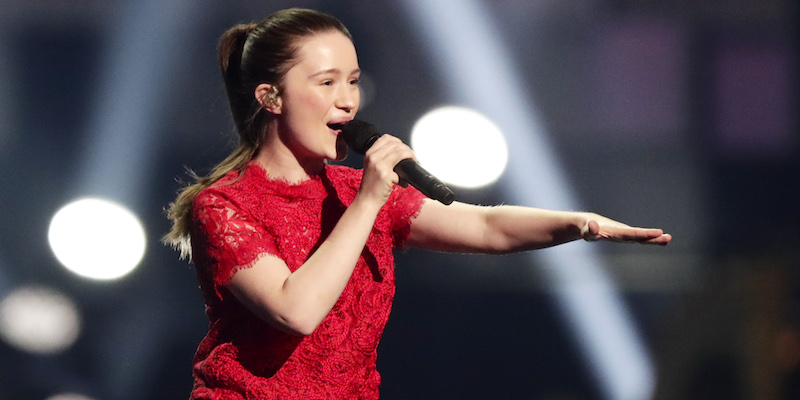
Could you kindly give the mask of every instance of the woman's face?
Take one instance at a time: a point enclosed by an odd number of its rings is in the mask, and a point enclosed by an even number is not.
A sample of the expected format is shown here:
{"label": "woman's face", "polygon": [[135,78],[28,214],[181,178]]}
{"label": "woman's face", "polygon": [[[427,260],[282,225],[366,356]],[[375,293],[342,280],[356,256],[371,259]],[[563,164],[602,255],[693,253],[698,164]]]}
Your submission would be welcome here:
{"label": "woman's face", "polygon": [[360,92],[357,86],[360,72],[355,48],[349,38],[338,32],[328,32],[315,35],[304,39],[297,54],[297,63],[287,72],[280,92],[281,124],[280,134],[283,135],[284,141],[296,157],[301,160],[317,160],[321,158],[339,160],[346,156],[346,146],[342,139],[337,139],[339,131],[332,129],[329,125],[348,121],[354,118],[360,103]]}

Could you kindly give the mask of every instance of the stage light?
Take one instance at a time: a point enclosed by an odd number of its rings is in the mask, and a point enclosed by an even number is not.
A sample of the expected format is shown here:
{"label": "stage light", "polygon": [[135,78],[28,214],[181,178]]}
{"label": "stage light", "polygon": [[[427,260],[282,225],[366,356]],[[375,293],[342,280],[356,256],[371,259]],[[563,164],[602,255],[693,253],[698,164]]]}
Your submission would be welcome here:
{"label": "stage light", "polygon": [[117,279],[131,272],[139,263],[144,255],[145,245],[145,233],[141,222],[132,212],[120,205],[106,200],[89,198],[79,200],[65,206],[56,213],[51,222],[48,237],[52,250],[59,261],[69,270],[81,276],[101,280]]}
{"label": "stage light", "polygon": [[483,114],[468,108],[447,106],[430,111],[417,121],[411,132],[411,145],[415,152],[421,165],[434,175],[450,184],[467,188],[475,188],[485,186],[495,182],[504,172],[508,159],[508,150],[504,136],[499,127]]}
{"label": "stage light", "polygon": [[38,354],[56,354],[68,349],[76,340],[80,332],[80,318],[78,310],[70,298],[53,289],[39,286],[18,287],[0,302],[0,335],[7,343],[21,350]]}

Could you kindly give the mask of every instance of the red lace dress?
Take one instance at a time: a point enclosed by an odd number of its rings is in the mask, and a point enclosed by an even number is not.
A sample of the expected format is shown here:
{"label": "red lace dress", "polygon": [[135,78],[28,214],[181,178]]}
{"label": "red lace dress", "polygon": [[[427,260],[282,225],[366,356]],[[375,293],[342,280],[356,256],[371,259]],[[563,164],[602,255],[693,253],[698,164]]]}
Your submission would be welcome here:
{"label": "red lace dress", "polygon": [[326,166],[324,173],[297,185],[270,179],[258,163],[250,162],[240,180],[236,181],[237,173],[233,172],[195,197],[192,213],[193,221],[191,230],[193,258],[210,323],[209,332],[200,344],[194,358],[194,384],[191,399],[235,400],[244,399],[378,399],[380,376],[376,369],[376,349],[388,318],[395,290],[393,247],[401,246],[408,236],[411,222],[421,207],[423,196],[413,188],[396,187],[378,216],[363,252],[347,285],[332,310],[312,334],[304,337],[290,335],[276,329],[250,312],[225,287],[238,269],[251,267],[261,255],[272,254],[284,260],[291,271],[295,271],[327,236],[347,206],[352,203],[360,183],[361,171],[341,166]]}

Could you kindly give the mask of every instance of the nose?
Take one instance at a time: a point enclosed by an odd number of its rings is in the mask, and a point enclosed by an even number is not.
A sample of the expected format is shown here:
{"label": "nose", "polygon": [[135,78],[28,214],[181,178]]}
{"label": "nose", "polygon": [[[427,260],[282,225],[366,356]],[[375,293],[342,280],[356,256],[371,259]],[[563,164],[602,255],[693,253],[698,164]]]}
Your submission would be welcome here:
{"label": "nose", "polygon": [[339,108],[349,112],[358,108],[360,100],[360,91],[358,87],[354,85],[346,85],[341,88],[337,97],[336,106]]}

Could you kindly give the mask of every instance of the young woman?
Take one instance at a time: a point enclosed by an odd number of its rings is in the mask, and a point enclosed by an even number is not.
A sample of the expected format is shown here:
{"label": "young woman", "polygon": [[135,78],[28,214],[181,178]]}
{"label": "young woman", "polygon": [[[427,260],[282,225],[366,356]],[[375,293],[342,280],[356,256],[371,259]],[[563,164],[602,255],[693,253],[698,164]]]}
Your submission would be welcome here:
{"label": "young woman", "polygon": [[416,189],[400,187],[393,167],[402,159],[415,158],[411,149],[396,138],[384,135],[367,150],[362,171],[326,164],[326,160],[343,160],[347,151],[335,127],[354,118],[359,107],[359,68],[356,52],[347,29],[335,18],[313,10],[291,9],[276,12],[258,23],[233,26],[220,39],[219,60],[240,141],[236,150],[210,173],[182,191],[168,212],[174,226],[164,240],[193,258],[211,326],[195,354],[193,399],[378,399],[380,378],[376,368],[376,349],[389,314],[395,288],[393,248],[403,246],[446,251],[500,253],[537,249],[579,239],[591,240],[606,239],[664,245],[672,238],[658,229],[633,228],[592,213],[550,211],[523,207],[481,207],[458,203],[447,206],[425,198]]}

